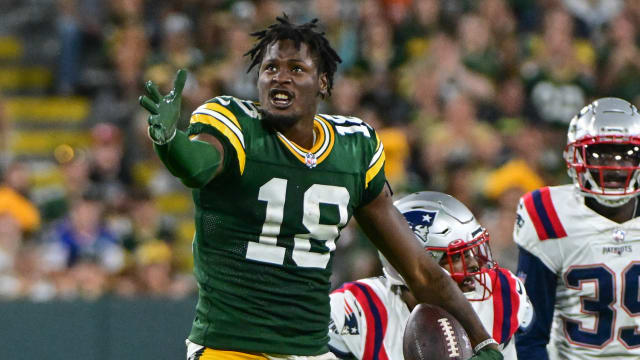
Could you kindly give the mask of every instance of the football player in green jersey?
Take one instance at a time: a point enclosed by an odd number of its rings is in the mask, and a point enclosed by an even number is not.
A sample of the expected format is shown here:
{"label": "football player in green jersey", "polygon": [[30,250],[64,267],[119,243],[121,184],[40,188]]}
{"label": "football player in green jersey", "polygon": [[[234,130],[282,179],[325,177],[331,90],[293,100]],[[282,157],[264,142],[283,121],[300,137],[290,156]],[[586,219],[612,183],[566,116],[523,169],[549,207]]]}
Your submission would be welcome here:
{"label": "football player in green jersey", "polygon": [[147,82],[139,103],[150,112],[149,134],[158,155],[171,173],[193,190],[196,230],[193,243],[194,271],[199,287],[199,298],[191,332],[187,341],[189,359],[333,359],[328,349],[329,296],[332,255],[339,233],[353,215],[371,240],[406,280],[419,301],[439,305],[457,317],[466,329],[477,352],[474,359],[502,359],[501,355],[457,286],[419,246],[404,218],[393,205],[384,174],[384,148],[373,128],[355,117],[317,114],[318,103],[329,94],[339,58],[321,32],[316,31],[316,21],[300,25],[291,24],[285,16],[265,30],[252,34],[259,40],[248,53],[252,61],[249,68],[258,67],[259,104],[223,95],[208,101],[193,112],[188,131],[176,130],[186,71],[178,71],[173,91],[163,97],[154,84]]}

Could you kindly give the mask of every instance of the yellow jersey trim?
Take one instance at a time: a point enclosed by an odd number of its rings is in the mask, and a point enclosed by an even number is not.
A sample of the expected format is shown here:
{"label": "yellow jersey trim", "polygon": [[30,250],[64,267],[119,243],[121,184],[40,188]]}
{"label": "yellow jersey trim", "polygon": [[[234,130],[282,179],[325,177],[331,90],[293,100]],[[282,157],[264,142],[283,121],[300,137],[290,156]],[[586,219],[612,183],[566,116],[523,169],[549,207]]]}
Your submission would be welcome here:
{"label": "yellow jersey trim", "polygon": [[220,113],[233,122],[238,128],[238,129],[242,129],[236,117],[233,113],[223,106],[217,103],[206,103],[201,106],[201,108],[203,107],[210,110],[219,112]]}
{"label": "yellow jersey trim", "polygon": [[268,360],[267,357],[261,354],[240,352],[232,351],[218,350],[205,347],[204,351],[200,355],[196,357],[196,360]]}
{"label": "yellow jersey trim", "polygon": [[317,118],[320,122],[320,123],[324,125],[328,131],[330,135],[329,137],[329,141],[327,145],[327,149],[321,153],[318,157],[318,163],[322,162],[330,153],[335,143],[335,137],[332,126],[331,125],[327,120],[319,116]]}
{"label": "yellow jersey trim", "polygon": [[[282,134],[278,132],[278,138],[293,155],[301,162],[311,167],[315,166],[323,161],[330,153],[335,143],[335,134],[331,125],[327,120],[317,115],[314,119],[314,130],[318,135],[318,137],[312,148],[308,150],[296,144],[289,140]],[[315,163],[311,166],[308,162],[307,155],[312,154],[315,159]]]}
{"label": "yellow jersey trim", "polygon": [[238,134],[239,129],[232,129],[230,126],[211,114],[195,112],[191,117],[190,123],[202,123],[213,127],[219,131],[224,136],[228,139],[230,143],[236,151],[240,174],[242,175],[244,171],[246,162],[246,155],[244,145],[244,140],[241,133]]}
{"label": "yellow jersey trim", "polygon": [[376,139],[378,144],[375,152],[368,169],[366,173],[365,182],[365,188],[367,188],[370,182],[379,172],[383,167],[385,159],[384,147],[376,132]]}

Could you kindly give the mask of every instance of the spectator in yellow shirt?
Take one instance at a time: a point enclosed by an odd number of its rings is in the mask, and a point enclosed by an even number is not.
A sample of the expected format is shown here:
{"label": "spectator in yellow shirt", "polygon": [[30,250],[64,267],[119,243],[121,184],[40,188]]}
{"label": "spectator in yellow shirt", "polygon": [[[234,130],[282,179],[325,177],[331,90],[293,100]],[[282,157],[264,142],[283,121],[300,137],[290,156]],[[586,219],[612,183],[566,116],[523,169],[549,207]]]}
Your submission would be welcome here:
{"label": "spectator in yellow shirt", "polygon": [[7,214],[13,217],[19,225],[22,232],[32,232],[36,230],[40,227],[40,213],[36,206],[28,199],[24,196],[12,185],[12,181],[7,180],[22,178],[19,182],[26,181],[26,176],[19,175],[24,173],[22,167],[14,163],[8,167],[7,171],[2,177],[2,181],[0,184],[0,214]]}

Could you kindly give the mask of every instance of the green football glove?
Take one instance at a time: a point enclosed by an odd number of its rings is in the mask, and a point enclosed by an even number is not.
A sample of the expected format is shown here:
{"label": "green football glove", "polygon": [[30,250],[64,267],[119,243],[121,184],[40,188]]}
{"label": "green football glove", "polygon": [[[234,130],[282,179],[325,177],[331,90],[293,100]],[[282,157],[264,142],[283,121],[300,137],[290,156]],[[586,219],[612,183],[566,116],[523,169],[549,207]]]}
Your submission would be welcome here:
{"label": "green football glove", "polygon": [[181,104],[181,95],[187,76],[186,70],[180,68],[177,72],[173,90],[170,93],[163,97],[160,93],[156,85],[151,81],[147,81],[144,88],[146,95],[139,96],[139,103],[151,114],[148,118],[148,133],[153,142],[159,145],[164,145],[171,141],[175,136],[177,129],[177,124],[179,120]]}
{"label": "green football glove", "polygon": [[487,347],[483,347],[485,348],[480,349],[475,355],[470,358],[470,360],[501,360],[504,358],[501,352],[493,348]]}

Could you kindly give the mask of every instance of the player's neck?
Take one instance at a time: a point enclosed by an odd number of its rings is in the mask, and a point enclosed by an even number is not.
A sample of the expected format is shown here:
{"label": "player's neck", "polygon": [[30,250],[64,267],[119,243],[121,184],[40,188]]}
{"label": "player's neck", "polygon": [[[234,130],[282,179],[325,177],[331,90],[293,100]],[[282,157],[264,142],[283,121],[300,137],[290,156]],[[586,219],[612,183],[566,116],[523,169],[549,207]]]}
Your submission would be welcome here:
{"label": "player's neck", "polygon": [[613,221],[618,223],[622,223],[628,221],[634,217],[640,215],[640,211],[637,211],[638,202],[637,198],[635,198],[622,205],[618,207],[609,207],[599,203],[596,199],[589,197],[585,197],[585,205],[599,214]]}
{"label": "player's neck", "polygon": [[300,120],[288,128],[279,131],[289,140],[293,142],[299,146],[305,149],[310,149],[313,147],[315,139],[314,128],[314,121],[312,116],[311,119],[306,119]]}

